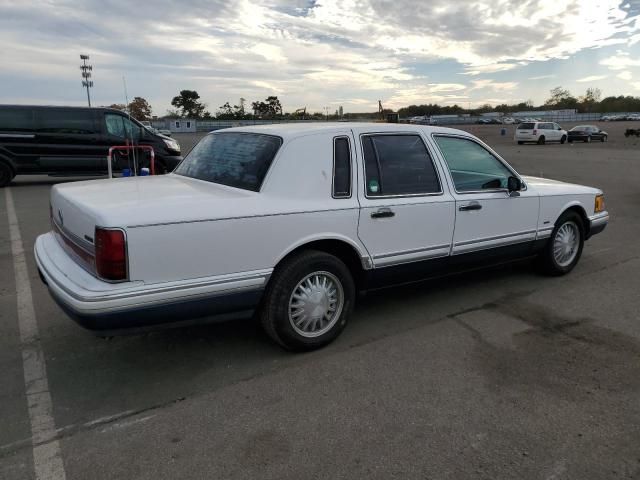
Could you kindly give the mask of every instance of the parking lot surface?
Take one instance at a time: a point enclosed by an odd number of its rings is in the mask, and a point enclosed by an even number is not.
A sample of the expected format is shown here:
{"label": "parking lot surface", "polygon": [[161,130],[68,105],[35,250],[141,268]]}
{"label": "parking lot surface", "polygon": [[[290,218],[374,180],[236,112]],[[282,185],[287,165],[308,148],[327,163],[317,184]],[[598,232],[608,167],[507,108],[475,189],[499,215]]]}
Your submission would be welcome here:
{"label": "parking lot surface", "polygon": [[[383,291],[361,298],[348,328],[331,346],[309,354],[289,354],[270,342],[253,320],[102,339],[82,330],[57,307],[40,281],[31,251],[37,236],[49,229],[48,195],[52,184],[73,179],[18,176],[0,202],[0,479],[36,478],[33,451],[56,442],[66,479],[257,478],[583,479],[640,478],[640,200],[640,139],[621,135],[630,125],[622,123],[601,124],[609,133],[608,143],[515,145],[512,127],[501,137],[501,126],[464,126],[491,145],[521,173],[602,187],[611,219],[606,230],[586,243],[582,258],[571,275],[555,278],[540,276],[528,261]],[[14,212],[21,235],[42,363],[46,368],[54,433],[51,438],[32,438],[33,402],[28,403],[24,373],[24,343],[20,335],[18,312],[24,312],[24,284],[15,282],[16,242],[11,242],[9,223]],[[176,135],[186,153],[200,135]]]}

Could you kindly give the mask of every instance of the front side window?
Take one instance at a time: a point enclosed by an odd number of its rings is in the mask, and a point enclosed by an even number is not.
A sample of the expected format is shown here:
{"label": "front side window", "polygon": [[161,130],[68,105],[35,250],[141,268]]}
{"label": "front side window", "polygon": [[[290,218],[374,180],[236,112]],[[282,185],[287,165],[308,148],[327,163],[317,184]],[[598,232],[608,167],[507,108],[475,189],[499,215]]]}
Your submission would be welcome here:
{"label": "front side window", "polygon": [[474,141],[458,137],[435,136],[436,141],[450,170],[456,191],[461,192],[478,191],[496,189],[506,189],[509,177],[514,175],[506,166],[486,149]]}
{"label": "front side window", "polygon": [[441,193],[439,180],[432,160],[421,137],[417,135],[370,135],[362,137],[365,164],[366,196],[406,195]]}
{"label": "front side window", "polygon": [[282,139],[276,136],[248,133],[221,133],[217,134],[209,134],[198,143],[174,172],[180,175],[238,188],[255,191],[259,191],[265,176],[276,154],[282,143]]}
{"label": "front side window", "polygon": [[116,136],[120,138],[125,138],[125,129],[122,116],[114,114],[105,114],[105,121],[107,133],[110,135]]}

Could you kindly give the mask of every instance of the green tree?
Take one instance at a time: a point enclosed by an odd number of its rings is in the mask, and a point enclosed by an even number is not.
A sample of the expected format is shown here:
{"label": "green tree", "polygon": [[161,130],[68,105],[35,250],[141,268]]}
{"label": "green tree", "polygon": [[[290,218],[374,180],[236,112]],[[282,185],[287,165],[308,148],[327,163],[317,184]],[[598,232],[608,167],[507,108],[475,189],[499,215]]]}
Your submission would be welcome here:
{"label": "green tree", "polygon": [[134,97],[134,99],[130,102],[128,106],[128,110],[131,116],[140,121],[147,120],[151,118],[152,113],[152,109],[150,105],[147,100],[141,97]]}
{"label": "green tree", "polygon": [[252,108],[255,115],[264,118],[273,118],[278,115],[282,115],[282,107],[280,102],[277,96],[268,96],[264,102],[258,101],[252,103]]}
{"label": "green tree", "polygon": [[582,108],[585,112],[590,112],[594,110],[596,106],[600,101],[601,97],[601,90],[598,88],[588,88],[584,96],[580,97],[579,101],[580,101]]}
{"label": "green tree", "polygon": [[205,116],[206,110],[206,105],[199,101],[200,97],[198,93],[194,90],[182,90],[179,95],[174,97],[171,102],[171,105],[179,109],[181,109],[180,116],[184,117],[201,118]]}
{"label": "green tree", "polygon": [[572,95],[569,90],[563,88],[559,86],[550,91],[550,98],[545,101],[545,106],[550,107],[561,109],[572,109],[578,107],[578,100],[574,97]]}

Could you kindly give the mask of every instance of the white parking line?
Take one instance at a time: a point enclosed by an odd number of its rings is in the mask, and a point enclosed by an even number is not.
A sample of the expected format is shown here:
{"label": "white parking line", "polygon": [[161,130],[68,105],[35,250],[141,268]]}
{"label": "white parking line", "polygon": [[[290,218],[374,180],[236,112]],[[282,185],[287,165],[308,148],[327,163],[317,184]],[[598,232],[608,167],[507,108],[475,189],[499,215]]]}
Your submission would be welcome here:
{"label": "white parking line", "polygon": [[15,278],[18,321],[21,341],[25,388],[31,427],[35,475],[37,480],[62,480],[66,478],[59,442],[55,437],[56,433],[52,402],[48,384],[44,355],[40,343],[27,267],[22,240],[10,188],[5,188],[5,194]]}

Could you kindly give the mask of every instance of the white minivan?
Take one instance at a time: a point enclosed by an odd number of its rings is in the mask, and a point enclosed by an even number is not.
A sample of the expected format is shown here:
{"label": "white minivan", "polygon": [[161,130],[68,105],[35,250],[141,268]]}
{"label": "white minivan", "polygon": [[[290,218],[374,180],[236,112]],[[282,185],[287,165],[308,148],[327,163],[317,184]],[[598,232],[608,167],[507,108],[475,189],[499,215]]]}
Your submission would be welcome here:
{"label": "white minivan", "polygon": [[567,131],[556,123],[552,122],[524,122],[519,125],[515,131],[514,139],[520,146],[526,142],[534,142],[538,144],[544,144],[551,141],[556,141],[562,144],[566,142],[568,136]]}

